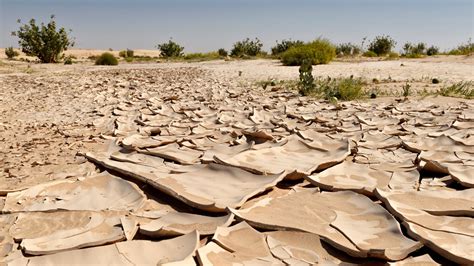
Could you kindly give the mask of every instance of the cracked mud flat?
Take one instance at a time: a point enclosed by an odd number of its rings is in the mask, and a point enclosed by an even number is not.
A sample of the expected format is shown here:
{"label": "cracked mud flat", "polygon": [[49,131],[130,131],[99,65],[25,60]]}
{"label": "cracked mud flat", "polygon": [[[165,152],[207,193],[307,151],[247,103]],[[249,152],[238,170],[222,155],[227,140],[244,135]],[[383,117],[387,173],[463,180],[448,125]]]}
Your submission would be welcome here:
{"label": "cracked mud flat", "polygon": [[[297,76],[297,68],[276,67],[273,62],[247,61],[180,64],[125,65],[109,68],[94,67],[82,64],[67,68],[63,66],[34,66],[38,72],[31,74],[8,74],[0,77],[0,264],[23,265],[63,264],[67,263],[92,264],[251,265],[298,265],[356,263],[428,265],[457,263],[474,264],[474,101],[437,97],[401,99],[391,98],[346,102],[337,107],[321,100],[301,97],[294,92],[276,88],[265,89],[249,85],[264,78]],[[439,71],[454,71],[452,79],[469,78],[448,63],[439,62]],[[238,77],[239,68],[244,74]]]}

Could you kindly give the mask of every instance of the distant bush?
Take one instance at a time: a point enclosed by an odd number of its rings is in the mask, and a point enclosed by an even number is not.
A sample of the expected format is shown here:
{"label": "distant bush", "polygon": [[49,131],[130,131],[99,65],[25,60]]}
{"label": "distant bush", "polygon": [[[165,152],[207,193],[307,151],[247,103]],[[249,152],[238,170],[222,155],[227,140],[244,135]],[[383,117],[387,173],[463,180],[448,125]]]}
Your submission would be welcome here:
{"label": "distant bush", "polygon": [[119,52],[119,57],[127,58],[128,57],[134,57],[134,51],[129,49],[125,50],[123,50]]}
{"label": "distant bush", "polygon": [[388,59],[398,59],[400,57],[398,53],[394,52],[390,52],[388,55]]}
{"label": "distant bush", "polygon": [[220,58],[220,56],[218,52],[211,52],[207,53],[190,53],[185,55],[184,58],[186,60],[197,60],[201,61],[208,60],[215,60]]}
{"label": "distant bush", "polygon": [[217,50],[219,51],[218,52],[219,56],[223,57],[227,57],[228,55],[228,53],[225,49],[221,48]]}
{"label": "distant bush", "polygon": [[293,46],[281,55],[281,62],[285,65],[290,66],[294,66],[301,65],[304,60],[309,60],[313,65],[322,64],[326,64],[333,60],[336,54],[335,47],[326,39],[317,39],[312,42],[302,45]]}
{"label": "distant bush", "polygon": [[106,53],[102,53],[97,59],[96,58],[95,65],[118,65],[118,61],[117,58],[114,57],[114,55],[108,52],[104,52]]}
{"label": "distant bush", "polygon": [[175,42],[170,39],[168,42],[160,44],[157,45],[157,47],[160,51],[161,52],[161,56],[166,58],[171,57],[179,57],[183,56],[183,53],[184,47]]}
{"label": "distant bush", "polygon": [[449,55],[469,55],[473,53],[474,53],[474,43],[471,42],[471,39],[469,39],[467,43],[459,45],[458,47],[448,52]]}
{"label": "distant bush", "polygon": [[294,46],[299,46],[304,45],[304,42],[299,40],[294,41],[290,39],[291,40],[282,40],[280,44],[278,41],[277,41],[275,46],[271,48],[271,53],[274,57],[275,56],[279,55],[285,52],[290,48]]}
{"label": "distant bush", "polygon": [[350,43],[344,43],[336,46],[336,54],[339,56],[352,56],[359,55],[361,52],[361,48],[357,45]]}
{"label": "distant bush", "polygon": [[426,44],[421,42],[417,44],[413,44],[408,42],[404,44],[403,49],[404,53],[402,54],[407,57],[413,58],[417,58],[421,57],[426,54]]}
{"label": "distant bush", "polygon": [[429,46],[431,47],[427,48],[426,53],[428,56],[438,55],[439,53],[439,48],[435,46]]}
{"label": "distant bush", "polygon": [[232,49],[231,52],[231,56],[239,57],[248,56],[256,56],[260,54],[262,49],[263,45],[259,39],[255,38],[253,41],[248,38],[245,39],[234,44]]}
{"label": "distant bush", "polygon": [[[62,27],[57,29],[55,20],[52,14],[50,22],[46,25],[42,24],[37,26],[35,20],[31,19],[28,24],[21,25],[19,30],[11,33],[13,36],[17,36],[19,39],[19,44],[23,52],[28,55],[38,57],[42,63],[54,63],[59,61],[62,53],[70,47],[74,45],[74,43],[70,38],[66,29]],[[22,23],[19,19],[17,23]]]}
{"label": "distant bush", "polygon": [[12,59],[17,56],[19,56],[19,53],[16,51],[15,51],[13,47],[9,47],[5,49],[5,55],[6,55],[8,59]]}
{"label": "distant bush", "polygon": [[391,52],[391,50],[395,47],[396,43],[390,36],[386,35],[380,35],[382,36],[378,36],[369,44],[368,49],[368,51],[372,51],[373,52],[378,56],[386,55],[387,54]]}
{"label": "distant bush", "polygon": [[371,51],[367,51],[363,53],[363,56],[366,57],[377,57],[377,54],[375,52]]}

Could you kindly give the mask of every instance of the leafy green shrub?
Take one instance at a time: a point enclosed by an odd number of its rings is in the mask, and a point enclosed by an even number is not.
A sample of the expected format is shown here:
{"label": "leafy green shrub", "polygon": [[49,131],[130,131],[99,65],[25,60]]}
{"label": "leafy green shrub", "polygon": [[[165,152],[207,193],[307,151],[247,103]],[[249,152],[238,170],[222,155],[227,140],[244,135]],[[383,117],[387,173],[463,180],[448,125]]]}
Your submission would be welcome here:
{"label": "leafy green shrub", "polygon": [[[70,38],[66,29],[62,27],[57,30],[55,19],[53,14],[50,21],[46,26],[43,22],[38,27],[35,20],[31,19],[28,24],[21,25],[18,31],[12,33],[13,36],[17,36],[19,39],[19,44],[23,52],[29,55],[38,57],[42,63],[54,63],[59,61],[62,53],[70,47],[74,45],[74,43]],[[19,19],[17,23],[22,23]]]}
{"label": "leafy green shrub", "polygon": [[5,55],[6,55],[8,59],[12,59],[17,56],[19,56],[19,53],[16,51],[15,51],[13,47],[9,47],[5,49]]}
{"label": "leafy green shrub", "polygon": [[361,52],[361,48],[357,45],[350,43],[344,43],[336,46],[336,54],[339,56],[352,56],[359,55]]}
{"label": "leafy green shrub", "polygon": [[304,42],[299,40],[293,41],[291,39],[289,40],[282,40],[280,44],[277,40],[275,46],[271,48],[271,53],[273,56],[277,56],[285,52],[290,48],[294,46],[299,46],[304,45]]}
{"label": "leafy green shrub", "polygon": [[114,55],[108,52],[104,52],[106,53],[102,53],[97,59],[96,58],[95,65],[118,65],[118,61],[117,58],[114,57]]}
{"label": "leafy green shrub", "polygon": [[386,35],[380,35],[382,36],[378,36],[369,44],[368,49],[368,51],[370,51],[374,52],[377,56],[385,55],[391,52],[392,48],[396,45],[396,43],[390,36]]}
{"label": "leafy green shrub", "polygon": [[304,59],[299,69],[299,78],[300,80],[298,85],[299,89],[299,93],[304,96],[306,96],[311,93],[314,89],[315,85],[314,84],[314,79],[312,75],[312,63],[309,59]]}
{"label": "leafy green shrub", "polygon": [[330,100],[334,99],[346,101],[358,99],[363,97],[364,92],[363,87],[364,82],[360,79],[355,79],[351,77],[349,78],[333,79],[329,78],[325,80],[319,81],[317,91],[322,94],[325,99]]}
{"label": "leafy green shrub", "polygon": [[184,47],[175,42],[170,39],[169,41],[161,44],[158,44],[157,47],[160,51],[161,52],[161,56],[166,58],[171,57],[179,57],[183,56],[183,53]]}
{"label": "leafy green shrub", "polygon": [[227,57],[228,56],[228,52],[223,48],[219,48],[221,49],[218,49],[218,52],[219,56],[223,57]]}
{"label": "leafy green shrub", "polygon": [[313,65],[322,64],[326,64],[330,62],[336,55],[336,51],[334,46],[326,39],[317,39],[312,42],[302,45],[293,46],[281,55],[281,62],[285,65],[290,66],[294,66],[301,65],[304,60],[309,60]]}
{"label": "leafy green shrub", "polygon": [[245,39],[234,44],[232,49],[231,52],[231,56],[239,57],[246,56],[256,56],[261,53],[261,48],[262,50],[263,45],[259,39],[255,38],[253,41],[248,38]]}
{"label": "leafy green shrub", "polygon": [[426,53],[428,56],[438,55],[439,53],[439,48],[435,46],[429,46],[431,47],[427,48]]}
{"label": "leafy green shrub", "polygon": [[474,83],[470,81],[462,82],[462,81],[452,85],[443,87],[439,91],[438,89],[438,94],[443,95],[441,96],[456,97],[461,97],[465,98],[470,99],[474,98]]}
{"label": "leafy green shrub", "polygon": [[377,57],[377,54],[375,52],[371,51],[367,51],[363,53],[363,56],[366,57]]}

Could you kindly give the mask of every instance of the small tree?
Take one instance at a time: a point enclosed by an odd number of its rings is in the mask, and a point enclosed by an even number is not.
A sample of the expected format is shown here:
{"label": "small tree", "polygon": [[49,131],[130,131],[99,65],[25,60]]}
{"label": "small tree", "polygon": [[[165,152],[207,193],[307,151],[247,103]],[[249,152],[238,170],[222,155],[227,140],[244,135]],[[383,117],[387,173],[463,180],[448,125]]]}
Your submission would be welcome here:
{"label": "small tree", "polygon": [[[54,63],[59,61],[63,52],[74,45],[74,41],[68,36],[68,31],[62,27],[58,29],[54,20],[54,15],[52,15],[50,21],[46,26],[43,22],[41,25],[36,25],[35,19],[31,19],[28,24],[21,25],[18,31],[12,33],[13,36],[17,36],[19,39],[19,45],[25,54],[38,57],[42,63]],[[19,19],[17,23],[22,23]]]}
{"label": "small tree", "polygon": [[435,46],[431,46],[427,49],[426,54],[429,56],[431,56],[439,54],[439,48]]}
{"label": "small tree", "polygon": [[16,51],[15,51],[13,47],[9,47],[5,49],[5,55],[6,55],[8,59],[12,59],[20,54]]}
{"label": "small tree", "polygon": [[218,49],[218,52],[219,56],[223,57],[227,57],[228,56],[228,52],[223,48],[219,48],[221,49]]}
{"label": "small tree", "polygon": [[180,57],[184,55],[183,53],[184,47],[180,46],[179,44],[175,42],[170,39],[168,42],[160,44],[157,45],[157,47],[160,51],[162,56],[167,58],[168,57]]}
{"label": "small tree", "polygon": [[255,40],[249,40],[251,39],[247,38],[243,40],[235,43],[232,50],[231,51],[231,55],[240,57],[243,56],[255,56],[261,53],[262,51],[263,44],[261,42],[258,38],[253,39]]}
{"label": "small tree", "polygon": [[394,47],[395,47],[396,43],[390,36],[386,35],[381,35],[383,36],[377,36],[369,45],[368,50],[373,52],[379,56],[389,54]]}

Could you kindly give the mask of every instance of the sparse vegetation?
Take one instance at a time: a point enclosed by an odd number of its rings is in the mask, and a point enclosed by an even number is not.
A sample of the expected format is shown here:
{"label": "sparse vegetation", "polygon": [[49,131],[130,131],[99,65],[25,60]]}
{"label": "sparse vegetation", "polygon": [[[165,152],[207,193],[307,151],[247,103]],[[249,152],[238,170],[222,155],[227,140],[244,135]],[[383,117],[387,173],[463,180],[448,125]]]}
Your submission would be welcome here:
{"label": "sparse vegetation", "polygon": [[363,53],[363,56],[366,57],[377,57],[377,54],[375,52],[371,51],[367,51]]}
{"label": "sparse vegetation", "polygon": [[336,50],[333,44],[329,40],[325,39],[317,39],[312,42],[302,45],[294,46],[290,48],[285,52],[281,56],[281,61],[284,65],[291,66],[297,66],[302,65],[303,61],[308,60],[314,65],[322,64],[326,64],[333,60],[336,55]]}
{"label": "sparse vegetation", "polygon": [[437,91],[437,94],[444,96],[453,97],[460,97],[469,99],[473,99],[474,97],[474,83],[470,81],[466,81],[464,82],[460,82],[453,84],[452,85],[443,87]]}
{"label": "sparse vegetation", "polygon": [[359,46],[351,43],[344,43],[336,46],[336,52],[337,56],[355,56],[360,54],[362,50],[361,49]]}
{"label": "sparse vegetation", "polygon": [[185,55],[184,58],[186,60],[207,61],[205,60],[215,60],[220,59],[221,56],[220,56],[218,52],[210,52],[206,53],[190,53]]}
{"label": "sparse vegetation", "polygon": [[421,42],[417,44],[413,44],[409,42],[408,42],[404,44],[403,49],[404,53],[402,54],[406,57],[411,58],[419,58],[424,56],[425,54],[426,56],[426,44],[422,42]]}
{"label": "sparse vegetation", "polygon": [[438,55],[439,53],[439,48],[435,46],[429,46],[431,47],[427,48],[426,53],[428,56]]}
{"label": "sparse vegetation", "polygon": [[388,55],[388,59],[392,60],[397,59],[401,56],[397,53],[395,52],[390,52]]}
{"label": "sparse vegetation", "polygon": [[275,46],[271,48],[271,54],[274,56],[278,56],[285,52],[290,48],[294,46],[299,46],[304,45],[304,42],[299,40],[294,41],[290,39],[291,40],[282,40],[281,43],[277,41]]}
{"label": "sparse vegetation", "polygon": [[7,47],[5,50],[5,55],[6,55],[8,59],[12,59],[17,56],[19,56],[19,54],[16,50],[15,51],[13,47]]}
{"label": "sparse vegetation", "polygon": [[330,100],[334,99],[338,100],[347,101],[359,99],[365,96],[363,88],[364,83],[361,79],[357,78],[358,79],[351,77],[347,78],[342,78],[336,79],[328,78],[324,80],[319,80],[317,87],[317,92],[322,95],[324,99]]}
{"label": "sparse vegetation", "polygon": [[[41,25],[37,25],[35,19],[31,19],[28,24],[21,25],[18,31],[12,33],[13,36],[17,36],[19,39],[19,45],[24,53],[30,56],[37,56],[42,63],[53,63],[58,62],[61,58],[62,53],[70,47],[74,45],[74,43],[69,36],[67,30],[62,27],[58,29],[54,20],[54,14],[48,24],[41,23]],[[17,23],[22,23],[19,19]]]}
{"label": "sparse vegetation", "polygon": [[66,56],[64,59],[64,63],[65,65],[69,65],[73,64],[73,59],[75,59],[75,57],[70,55],[71,56]]}
{"label": "sparse vegetation", "polygon": [[231,52],[231,56],[237,57],[252,56],[256,56],[260,54],[261,54],[263,45],[261,41],[257,38],[253,40],[246,38],[245,40],[239,41],[234,44],[232,49]]}
{"label": "sparse vegetation", "polygon": [[392,50],[395,47],[396,43],[390,36],[386,35],[380,35],[382,36],[378,36],[370,43],[368,47],[368,51],[372,51],[373,52],[378,56],[383,56],[389,54]]}
{"label": "sparse vegetation", "polygon": [[112,54],[108,52],[104,52],[106,53],[102,53],[99,57],[98,56],[95,62],[95,65],[118,65],[118,61],[113,54]]}
{"label": "sparse vegetation", "polygon": [[467,43],[459,45],[457,48],[453,49],[448,52],[449,55],[469,55],[474,53],[474,44],[470,38]]}
{"label": "sparse vegetation", "polygon": [[411,85],[409,83],[405,83],[407,84],[403,85],[402,89],[403,91],[402,90],[402,95],[405,97],[407,97],[411,95]]}
{"label": "sparse vegetation", "polygon": [[218,48],[218,52],[219,56],[223,57],[227,57],[228,55],[227,49],[226,51],[224,48],[220,48],[219,50]]}
{"label": "sparse vegetation", "polygon": [[119,52],[119,56],[125,58],[133,58],[134,56],[134,51],[130,49],[126,49],[128,50],[123,50]]}
{"label": "sparse vegetation", "polygon": [[314,78],[312,74],[312,64],[311,60],[307,59],[305,59],[301,64],[300,68],[299,69],[299,92],[301,95],[306,96],[311,93],[314,89],[315,85],[314,82]]}
{"label": "sparse vegetation", "polygon": [[161,56],[166,58],[175,57],[179,57],[183,56],[183,53],[184,47],[175,42],[171,39],[168,42],[160,44],[157,45],[157,47],[160,51],[161,52]]}

